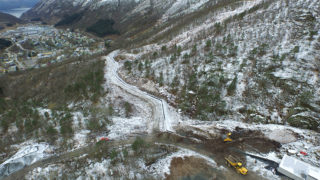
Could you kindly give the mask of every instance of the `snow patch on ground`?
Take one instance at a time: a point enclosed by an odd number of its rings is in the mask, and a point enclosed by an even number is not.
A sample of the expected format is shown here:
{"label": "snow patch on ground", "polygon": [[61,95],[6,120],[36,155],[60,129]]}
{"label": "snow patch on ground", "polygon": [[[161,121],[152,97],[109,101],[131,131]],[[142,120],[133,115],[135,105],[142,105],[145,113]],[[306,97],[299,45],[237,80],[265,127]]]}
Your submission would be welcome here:
{"label": "snow patch on ground", "polygon": [[[111,160],[107,159],[101,162],[93,163],[90,164],[85,170],[86,177],[82,177],[82,176],[77,178],[77,180],[88,179],[89,177],[89,179],[93,178],[102,177],[105,179],[110,179],[112,178],[108,176],[108,170],[110,166]],[[112,172],[110,170],[110,172],[112,176]]]}
{"label": "snow patch on ground", "polygon": [[25,167],[26,166],[34,163],[40,160],[49,156],[47,152],[51,151],[51,147],[46,143],[32,143],[28,142],[22,144],[17,153],[0,165],[0,177],[6,176]]}
{"label": "snow patch on ground", "polygon": [[25,176],[26,179],[40,179],[46,177],[48,179],[62,179],[63,169],[64,166],[63,165],[59,165],[53,164],[43,168],[41,167],[39,167],[34,169]]}
{"label": "snow patch on ground", "polygon": [[[197,10],[203,5],[209,1],[210,0],[193,0],[189,1],[183,0],[176,0],[176,1],[167,11],[163,16],[163,20],[167,19],[169,17],[173,18],[172,17],[182,14],[189,13],[193,12]],[[178,12],[180,13],[177,13]]]}
{"label": "snow patch on ground", "polygon": [[148,129],[146,121],[147,120],[141,117],[124,118],[118,117],[115,117],[112,119],[113,123],[114,124],[107,128],[110,130],[110,131],[107,137],[114,140],[115,139],[127,139],[129,135],[130,136],[138,134],[147,133],[148,133]]}
{"label": "snow patch on ground", "polygon": [[247,159],[247,168],[251,170],[250,171],[254,172],[258,174],[262,177],[267,177],[269,179],[278,180],[282,179],[277,175],[275,173],[277,172],[273,172],[265,168],[269,165],[265,163],[257,160],[248,156],[247,155],[246,161]]}
{"label": "snow patch on ground", "polygon": [[83,129],[82,127],[86,124],[86,121],[84,121],[88,118],[85,118],[82,112],[74,112],[72,113],[73,117],[73,128],[78,129],[76,128]]}
{"label": "snow patch on ground", "polygon": [[90,132],[89,130],[82,130],[80,131],[75,133],[74,136],[74,147],[75,149],[86,146],[87,144],[87,137]]}
{"label": "snow patch on ground", "polygon": [[46,113],[50,114],[48,115],[51,116],[51,112],[52,113],[50,109],[46,109],[46,108],[39,107],[38,109],[37,107],[37,110],[39,113],[40,114],[43,116],[45,116]]}
{"label": "snow patch on ground", "polygon": [[277,155],[275,152],[271,152],[269,153],[265,156],[266,158],[275,162],[280,163],[281,161],[281,160]]}

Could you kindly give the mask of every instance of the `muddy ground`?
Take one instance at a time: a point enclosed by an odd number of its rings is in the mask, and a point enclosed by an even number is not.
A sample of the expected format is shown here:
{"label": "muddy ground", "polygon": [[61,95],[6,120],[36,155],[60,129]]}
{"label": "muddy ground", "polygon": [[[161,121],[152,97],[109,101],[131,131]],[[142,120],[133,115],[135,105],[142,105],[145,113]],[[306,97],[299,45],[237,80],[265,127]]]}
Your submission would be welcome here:
{"label": "muddy ground", "polygon": [[198,158],[194,157],[187,157],[183,158],[179,157],[178,158],[174,158],[171,162],[171,170],[170,175],[167,175],[166,178],[168,180],[174,180],[181,179],[185,180],[198,179],[198,180],[205,179],[213,179],[211,180],[217,179],[217,174],[212,167],[208,166],[205,160],[203,159]]}
{"label": "muddy ground", "polygon": [[[230,155],[234,156],[241,160],[245,167],[246,165],[246,157],[242,152],[257,153],[268,153],[274,151],[279,151],[281,144],[275,141],[269,139],[263,136],[260,131],[245,130],[240,128],[237,128],[231,137],[234,141],[225,143],[223,140],[223,135],[228,133],[228,131],[220,130],[220,134],[210,136],[210,138],[194,133],[194,131],[187,131],[180,129],[177,134],[169,133],[159,133],[157,138],[188,148],[206,155],[214,160],[218,166],[222,166],[228,170],[220,172],[209,167],[203,160],[192,157],[181,159],[183,158],[175,158],[171,163],[171,168],[170,166],[171,174],[167,178],[168,180],[175,179],[191,180],[196,179],[247,179],[252,179],[263,178],[251,172],[248,168],[249,173],[245,176],[239,175],[234,169],[227,166],[224,158]],[[195,141],[195,139],[199,140],[201,141]]]}

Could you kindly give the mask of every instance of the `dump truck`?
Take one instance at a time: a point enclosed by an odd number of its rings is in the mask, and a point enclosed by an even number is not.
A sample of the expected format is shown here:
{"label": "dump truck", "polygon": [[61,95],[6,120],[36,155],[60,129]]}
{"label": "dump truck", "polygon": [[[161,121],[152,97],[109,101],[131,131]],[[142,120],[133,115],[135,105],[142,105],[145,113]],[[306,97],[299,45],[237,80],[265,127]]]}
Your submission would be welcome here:
{"label": "dump truck", "polygon": [[244,175],[245,175],[249,172],[248,171],[244,166],[243,168],[243,165],[239,159],[238,161],[238,159],[231,155],[227,156],[229,157],[225,157],[226,163],[228,167],[234,167],[236,169],[237,173]]}

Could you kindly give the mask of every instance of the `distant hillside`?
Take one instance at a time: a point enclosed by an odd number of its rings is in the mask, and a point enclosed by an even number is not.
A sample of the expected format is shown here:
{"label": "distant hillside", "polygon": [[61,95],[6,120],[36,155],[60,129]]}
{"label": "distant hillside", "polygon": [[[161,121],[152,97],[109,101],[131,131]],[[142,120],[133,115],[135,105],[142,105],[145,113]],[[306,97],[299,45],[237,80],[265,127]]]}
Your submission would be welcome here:
{"label": "distant hillside", "polygon": [[20,24],[24,22],[24,21],[11,15],[5,13],[1,13],[0,11],[0,25],[1,27],[5,27],[12,26],[16,24]]}
{"label": "distant hillside", "polygon": [[[36,18],[40,18],[45,22],[53,25],[73,28],[87,30],[93,34],[100,36],[104,36],[112,34],[120,34],[131,39],[135,37],[138,33],[143,32],[152,27],[158,22],[161,22],[171,17],[171,18],[195,11],[198,9],[193,7],[203,6],[209,0],[193,1],[167,0],[168,1],[159,0],[110,0],[106,1],[96,0],[80,0],[76,1],[72,0],[49,0],[51,1],[42,0],[31,9],[22,15],[22,19],[29,20]],[[101,27],[105,27],[106,30],[100,31]],[[114,23],[110,27],[110,22],[114,21]],[[112,20],[109,22],[101,20]]]}

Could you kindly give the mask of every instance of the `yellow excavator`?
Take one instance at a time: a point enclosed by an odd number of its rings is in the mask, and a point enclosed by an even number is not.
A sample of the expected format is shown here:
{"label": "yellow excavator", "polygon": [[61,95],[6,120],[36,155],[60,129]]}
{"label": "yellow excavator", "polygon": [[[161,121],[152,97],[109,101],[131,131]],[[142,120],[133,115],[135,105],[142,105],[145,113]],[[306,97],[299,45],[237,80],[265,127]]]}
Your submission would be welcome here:
{"label": "yellow excavator", "polygon": [[232,141],[231,137],[232,133],[229,132],[227,135],[227,136],[224,137],[224,142],[231,142]]}
{"label": "yellow excavator", "polygon": [[236,159],[234,156],[230,155],[227,157],[225,157],[226,163],[228,167],[232,167],[231,166],[235,168],[237,172],[238,173],[243,175],[247,175],[248,171],[244,166],[243,168],[243,164],[239,161],[241,160]]}

